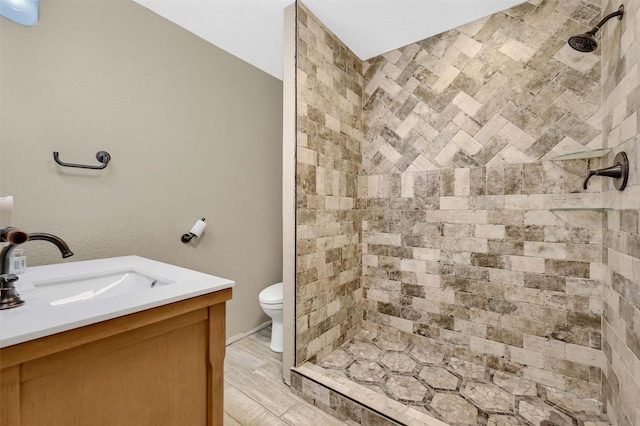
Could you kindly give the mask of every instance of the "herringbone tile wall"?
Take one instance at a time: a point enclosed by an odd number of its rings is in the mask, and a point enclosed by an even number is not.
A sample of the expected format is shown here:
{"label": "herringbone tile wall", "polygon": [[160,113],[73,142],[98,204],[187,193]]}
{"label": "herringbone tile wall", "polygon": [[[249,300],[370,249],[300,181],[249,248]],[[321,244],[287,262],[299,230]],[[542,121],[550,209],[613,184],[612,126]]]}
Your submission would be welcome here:
{"label": "herringbone tile wall", "polygon": [[533,1],[375,58],[364,63],[365,88],[364,101],[366,143],[362,152],[366,174],[396,173],[511,164],[532,163],[560,153],[574,151],[601,145],[600,84],[600,60],[598,54],[578,55],[565,42],[570,35],[587,31],[600,19],[600,9],[595,2],[575,0]]}

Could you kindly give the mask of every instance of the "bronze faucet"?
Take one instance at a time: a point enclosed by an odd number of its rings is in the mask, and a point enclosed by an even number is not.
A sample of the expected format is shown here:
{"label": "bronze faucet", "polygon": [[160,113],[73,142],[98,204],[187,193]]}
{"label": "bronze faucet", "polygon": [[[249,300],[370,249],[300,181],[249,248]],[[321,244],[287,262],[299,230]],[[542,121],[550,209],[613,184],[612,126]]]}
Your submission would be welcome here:
{"label": "bronze faucet", "polygon": [[10,259],[12,251],[19,245],[30,240],[39,240],[51,242],[60,250],[63,258],[71,257],[73,253],[62,239],[52,234],[40,233],[33,233],[29,234],[16,228],[10,227],[0,228],[0,242],[8,243],[0,253],[0,310],[13,308],[23,305],[25,302],[19,296],[15,288],[15,283],[18,279],[18,276],[10,273]]}
{"label": "bronze faucet", "polygon": [[614,159],[614,165],[606,168],[595,170],[589,170],[586,178],[583,184],[583,189],[586,191],[589,179],[594,176],[606,176],[614,179],[614,184],[615,188],[621,191],[625,189],[628,180],[629,166],[628,158],[625,152],[619,152]]}

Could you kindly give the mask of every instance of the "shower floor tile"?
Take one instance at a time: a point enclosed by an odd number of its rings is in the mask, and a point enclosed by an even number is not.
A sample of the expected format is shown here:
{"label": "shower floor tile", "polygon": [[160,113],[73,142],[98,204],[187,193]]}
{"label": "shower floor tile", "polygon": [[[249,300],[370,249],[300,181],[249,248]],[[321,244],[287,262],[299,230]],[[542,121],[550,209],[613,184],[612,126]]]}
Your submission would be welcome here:
{"label": "shower floor tile", "polygon": [[307,374],[315,376],[315,380],[324,375],[324,385],[328,387],[335,386],[334,390],[403,424],[425,424],[425,414],[453,426],[530,426],[551,425],[555,426],[610,425],[608,418],[601,410],[601,402],[588,399],[581,399],[572,394],[554,389],[502,372],[487,368],[444,354],[429,351],[398,340],[375,335],[369,331],[363,331],[319,362],[306,368]]}

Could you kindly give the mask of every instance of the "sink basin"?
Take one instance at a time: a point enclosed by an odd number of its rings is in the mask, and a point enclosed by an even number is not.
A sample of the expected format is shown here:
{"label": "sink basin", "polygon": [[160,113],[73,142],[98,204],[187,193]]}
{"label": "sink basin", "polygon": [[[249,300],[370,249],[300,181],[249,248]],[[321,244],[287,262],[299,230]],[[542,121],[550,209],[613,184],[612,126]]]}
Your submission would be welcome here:
{"label": "sink basin", "polygon": [[214,293],[234,286],[234,281],[138,256],[117,257],[30,267],[16,281],[16,289],[26,303],[18,308],[0,311],[0,348],[37,339],[81,327],[197,297]]}
{"label": "sink basin", "polygon": [[139,291],[150,291],[156,287],[170,285],[172,281],[153,276],[136,270],[124,270],[98,274],[74,276],[49,280],[34,281],[33,284],[42,298],[46,300],[53,306],[65,305],[91,299],[111,297]]}

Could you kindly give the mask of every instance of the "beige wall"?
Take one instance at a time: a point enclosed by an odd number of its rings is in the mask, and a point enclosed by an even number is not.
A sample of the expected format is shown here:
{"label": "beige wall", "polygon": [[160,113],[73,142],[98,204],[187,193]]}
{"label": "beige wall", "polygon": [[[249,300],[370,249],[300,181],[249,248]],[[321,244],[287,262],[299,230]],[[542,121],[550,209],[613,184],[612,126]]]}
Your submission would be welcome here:
{"label": "beige wall", "polygon": [[[31,232],[51,232],[65,239],[76,254],[70,261],[135,254],[236,280],[233,299],[228,305],[228,337],[243,333],[267,321],[256,298],[261,289],[282,279],[281,171],[282,167],[282,83],[131,1],[49,1],[40,3],[40,23],[29,29],[0,18],[1,102],[0,194],[15,196],[13,224]],[[113,160],[103,172],[61,168],[53,163],[52,151],[59,151],[62,161],[94,163],[97,150],[107,150]],[[24,245],[31,265],[61,262],[54,247],[37,242]],[[203,215],[209,224],[204,237],[185,246],[179,238]]]}

